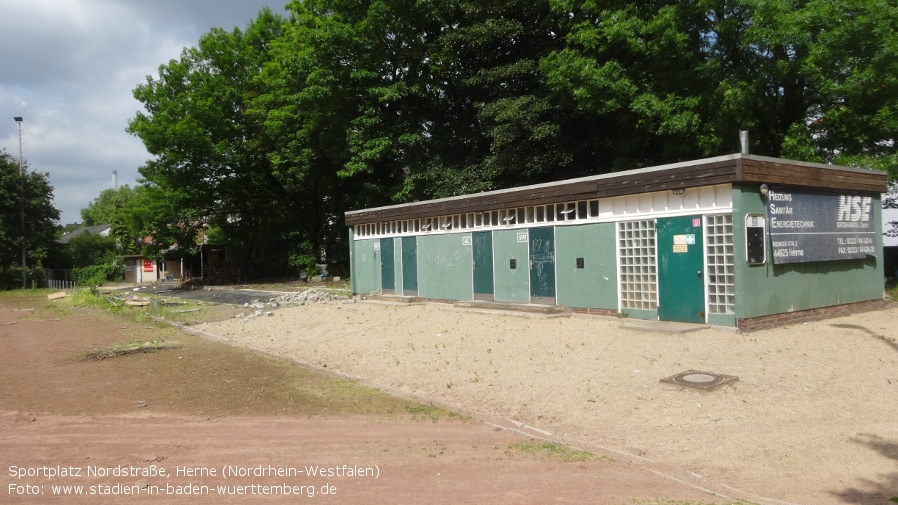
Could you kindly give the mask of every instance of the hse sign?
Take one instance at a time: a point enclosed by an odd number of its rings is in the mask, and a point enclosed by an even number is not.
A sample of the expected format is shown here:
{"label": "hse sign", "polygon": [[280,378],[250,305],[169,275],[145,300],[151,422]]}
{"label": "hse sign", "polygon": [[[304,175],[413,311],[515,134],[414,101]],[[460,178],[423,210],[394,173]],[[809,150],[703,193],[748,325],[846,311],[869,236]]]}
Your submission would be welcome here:
{"label": "hse sign", "polygon": [[767,197],[766,211],[769,225],[773,262],[777,264],[862,258],[876,255],[876,235],[878,228],[874,222],[873,197],[866,196],[816,192],[794,188],[771,188]]}

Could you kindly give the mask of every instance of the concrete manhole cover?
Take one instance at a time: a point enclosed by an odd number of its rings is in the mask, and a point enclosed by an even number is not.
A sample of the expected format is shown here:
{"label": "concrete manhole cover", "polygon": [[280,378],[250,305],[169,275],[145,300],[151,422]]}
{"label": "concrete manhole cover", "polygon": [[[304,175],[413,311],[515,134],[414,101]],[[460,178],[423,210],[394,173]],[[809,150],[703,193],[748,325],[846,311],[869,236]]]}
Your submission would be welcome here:
{"label": "concrete manhole cover", "polygon": [[738,380],[738,376],[733,376],[709,372],[693,370],[689,370],[660,380],[661,383],[687,387],[709,391],[713,390],[721,386]]}

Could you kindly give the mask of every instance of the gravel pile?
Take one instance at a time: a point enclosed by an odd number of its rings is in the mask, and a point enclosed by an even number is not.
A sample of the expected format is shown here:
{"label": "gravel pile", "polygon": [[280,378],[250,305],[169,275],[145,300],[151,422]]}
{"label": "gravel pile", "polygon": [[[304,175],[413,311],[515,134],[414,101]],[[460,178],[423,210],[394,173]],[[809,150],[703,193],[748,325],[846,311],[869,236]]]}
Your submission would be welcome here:
{"label": "gravel pile", "polygon": [[274,304],[291,305],[308,305],[317,303],[332,304],[355,303],[356,299],[346,296],[335,294],[334,292],[314,288],[300,292],[286,293],[275,298],[271,299],[270,303]]}

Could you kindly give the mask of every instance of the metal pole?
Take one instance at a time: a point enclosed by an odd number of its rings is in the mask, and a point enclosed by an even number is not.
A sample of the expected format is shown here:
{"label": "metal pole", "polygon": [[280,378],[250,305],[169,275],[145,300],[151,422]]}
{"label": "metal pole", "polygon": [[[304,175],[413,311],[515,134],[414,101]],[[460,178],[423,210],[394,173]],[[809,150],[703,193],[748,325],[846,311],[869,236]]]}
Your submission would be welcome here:
{"label": "metal pole", "polygon": [[22,138],[22,124],[23,118],[18,116],[13,118],[18,123],[19,145],[20,191],[21,238],[22,256],[22,288],[26,289],[27,284],[26,275],[26,249],[24,201],[25,197],[24,192],[24,168],[23,161]]}

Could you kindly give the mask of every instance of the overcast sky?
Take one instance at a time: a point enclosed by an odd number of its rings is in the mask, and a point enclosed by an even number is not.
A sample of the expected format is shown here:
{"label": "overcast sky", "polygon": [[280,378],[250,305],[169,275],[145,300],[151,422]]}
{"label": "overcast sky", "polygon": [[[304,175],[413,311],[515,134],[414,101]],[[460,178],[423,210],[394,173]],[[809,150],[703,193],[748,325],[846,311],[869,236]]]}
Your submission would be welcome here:
{"label": "overcast sky", "polygon": [[160,65],[179,58],[183,48],[196,46],[200,37],[214,27],[243,29],[266,6],[277,14],[286,15],[283,0],[0,0],[0,148],[17,158],[19,153],[18,129],[14,116],[22,116],[22,152],[31,170],[48,173],[63,224],[81,221],[80,213],[101,191],[112,187],[112,171],[117,169],[119,185],[135,186],[139,167],[150,157],[139,139],[124,132],[128,122],[142,106],[132,96],[133,89],[150,75],[157,77]]}

